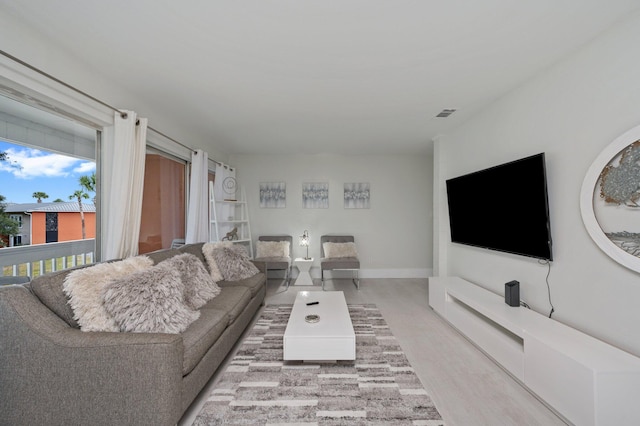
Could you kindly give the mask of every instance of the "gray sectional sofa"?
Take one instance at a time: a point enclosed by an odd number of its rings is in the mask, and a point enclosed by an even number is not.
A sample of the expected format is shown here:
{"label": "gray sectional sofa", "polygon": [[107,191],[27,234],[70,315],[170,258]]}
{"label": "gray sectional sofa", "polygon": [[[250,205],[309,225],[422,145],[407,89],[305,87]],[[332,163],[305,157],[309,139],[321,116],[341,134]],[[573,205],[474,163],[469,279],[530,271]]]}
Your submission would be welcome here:
{"label": "gray sectional sofa", "polygon": [[[0,425],[175,425],[227,356],[264,302],[267,287],[263,264],[256,263],[260,272],[248,278],[234,282],[220,281],[221,293],[199,309],[200,317],[180,334],[113,332],[88,332],[80,330],[62,288],[64,279],[73,269],[43,275],[26,284],[0,287]],[[155,263],[185,252],[196,255],[206,266],[201,244],[190,244],[177,249],[162,250],[148,255]]]}

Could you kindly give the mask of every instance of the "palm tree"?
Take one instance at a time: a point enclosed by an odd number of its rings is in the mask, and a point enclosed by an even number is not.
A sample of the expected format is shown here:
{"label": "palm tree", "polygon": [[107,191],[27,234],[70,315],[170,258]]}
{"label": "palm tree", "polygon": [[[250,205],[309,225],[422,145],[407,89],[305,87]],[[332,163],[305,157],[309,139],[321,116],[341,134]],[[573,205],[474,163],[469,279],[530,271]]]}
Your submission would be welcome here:
{"label": "palm tree", "polygon": [[88,199],[89,195],[81,189],[77,190],[76,190],[73,194],[69,196],[69,199],[74,199],[75,197],[78,201],[81,220],[82,238],[83,239],[85,239],[86,235],[85,230],[85,222],[83,209],[82,204],[82,199]]}
{"label": "palm tree", "polygon": [[33,198],[36,198],[38,203],[41,203],[43,198],[44,199],[45,199],[49,197],[48,194],[47,194],[43,192],[34,192],[32,195]]}
{"label": "palm tree", "polygon": [[[87,192],[91,192],[95,193],[96,191],[96,178],[95,171],[92,175],[88,176],[81,176],[79,179],[80,186]],[[92,200],[95,205],[95,195]]]}
{"label": "palm tree", "polygon": [[10,218],[10,217],[5,211],[6,206],[4,202],[6,198],[2,195],[0,195],[0,247],[3,247],[7,245],[7,241],[4,240],[11,235],[18,234],[19,230],[17,222]]}

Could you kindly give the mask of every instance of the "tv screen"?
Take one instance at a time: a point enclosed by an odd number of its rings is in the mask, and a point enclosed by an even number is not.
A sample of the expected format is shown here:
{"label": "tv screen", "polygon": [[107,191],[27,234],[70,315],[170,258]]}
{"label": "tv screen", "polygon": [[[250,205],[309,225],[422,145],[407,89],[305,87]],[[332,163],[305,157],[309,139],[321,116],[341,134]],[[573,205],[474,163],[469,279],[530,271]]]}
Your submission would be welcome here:
{"label": "tv screen", "polygon": [[546,178],[545,157],[543,153],[450,179],[446,181],[451,235],[452,242],[552,261],[552,244],[550,226]]}

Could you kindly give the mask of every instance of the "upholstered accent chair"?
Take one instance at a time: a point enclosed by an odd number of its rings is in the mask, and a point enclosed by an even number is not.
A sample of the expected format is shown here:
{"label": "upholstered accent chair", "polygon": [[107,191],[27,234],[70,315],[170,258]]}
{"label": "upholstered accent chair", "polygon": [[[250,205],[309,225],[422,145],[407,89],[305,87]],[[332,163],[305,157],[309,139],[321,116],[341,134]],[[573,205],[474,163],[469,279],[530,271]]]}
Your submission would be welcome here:
{"label": "upholstered accent chair", "polygon": [[[254,260],[257,262],[263,262],[265,265],[265,272],[267,275],[269,270],[285,270],[285,281],[288,290],[290,284],[292,263],[291,254],[292,236],[286,235],[273,235],[271,236],[259,236],[257,245],[256,246],[256,257]],[[270,253],[267,251],[261,249],[260,242],[288,242],[288,253]]]}
{"label": "upholstered accent chair", "polygon": [[355,240],[353,236],[349,235],[323,235],[320,240],[321,242],[321,261],[320,259],[322,287],[324,291],[325,280],[324,276],[326,271],[333,271],[346,270],[351,271],[353,282],[359,291],[359,275],[360,263],[355,246]]}

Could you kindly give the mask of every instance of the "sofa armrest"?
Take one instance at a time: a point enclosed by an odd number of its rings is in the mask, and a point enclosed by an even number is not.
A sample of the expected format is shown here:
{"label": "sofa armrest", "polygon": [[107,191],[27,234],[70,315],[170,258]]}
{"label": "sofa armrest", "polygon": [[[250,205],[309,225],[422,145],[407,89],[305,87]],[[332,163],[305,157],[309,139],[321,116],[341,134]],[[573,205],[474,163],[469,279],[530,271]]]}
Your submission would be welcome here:
{"label": "sofa armrest", "polygon": [[2,339],[0,346],[0,388],[4,396],[0,399],[0,410],[9,424],[148,424],[168,425],[176,424],[182,414],[181,406],[183,345],[181,336],[168,334],[84,332],[71,327],[46,307],[22,285],[0,288],[0,335]]}
{"label": "sofa armrest", "polygon": [[255,260],[251,260],[251,261],[257,268],[260,272],[265,273],[266,273],[266,262],[262,261]]}

